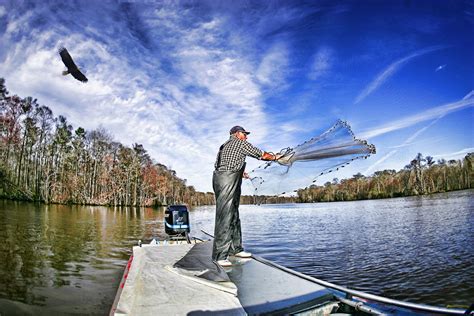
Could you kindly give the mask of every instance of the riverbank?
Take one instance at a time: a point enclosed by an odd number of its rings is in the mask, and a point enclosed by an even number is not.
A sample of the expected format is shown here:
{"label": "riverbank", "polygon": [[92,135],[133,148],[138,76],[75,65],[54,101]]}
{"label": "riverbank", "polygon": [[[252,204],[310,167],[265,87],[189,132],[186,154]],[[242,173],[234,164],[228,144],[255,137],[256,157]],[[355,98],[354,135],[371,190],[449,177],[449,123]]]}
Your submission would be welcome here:
{"label": "riverbank", "polygon": [[448,160],[441,159],[436,162],[429,156],[424,157],[420,152],[406,167],[398,171],[390,170],[377,171],[371,176],[367,177],[359,173],[348,179],[341,180],[334,178],[332,182],[327,182],[323,185],[314,185],[297,191],[299,202],[321,202],[365,200],[426,195],[474,188],[474,154],[470,153],[460,160]]}
{"label": "riverbank", "polygon": [[[371,200],[390,199],[394,198],[420,196],[420,197],[465,190],[471,190],[471,188],[464,188],[454,189],[446,191],[442,190],[423,194],[414,194],[417,192],[412,192],[412,194],[391,194],[388,196],[385,194],[378,194],[366,196],[360,196],[360,198],[345,198],[345,193],[337,192],[337,189],[329,188],[329,194],[327,185],[317,193],[313,195],[307,193],[306,189],[298,191],[298,196],[251,196],[245,195],[241,196],[240,203],[242,205],[282,204],[293,203],[311,203],[334,202],[360,201]],[[66,205],[89,206],[122,207],[166,207],[168,204],[157,203],[153,205],[117,205],[94,203],[74,203],[70,201],[66,203],[56,202],[50,201],[49,203],[40,200],[36,200],[12,184],[6,185],[4,183],[0,185],[0,199],[24,202],[32,202],[47,205]],[[212,193],[212,199],[207,199],[210,203],[189,205],[195,207],[209,205],[214,205],[214,196]],[[185,202],[179,201],[175,204],[186,204]],[[316,194],[319,194],[319,199],[315,198]]]}

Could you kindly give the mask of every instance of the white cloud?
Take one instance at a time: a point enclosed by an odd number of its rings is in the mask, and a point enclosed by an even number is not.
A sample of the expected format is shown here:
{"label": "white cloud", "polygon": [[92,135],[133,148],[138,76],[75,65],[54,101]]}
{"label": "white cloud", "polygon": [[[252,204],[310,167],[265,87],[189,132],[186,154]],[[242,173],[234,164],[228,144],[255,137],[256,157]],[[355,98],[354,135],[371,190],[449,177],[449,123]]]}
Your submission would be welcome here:
{"label": "white cloud", "polygon": [[[429,128],[440,120],[440,119],[445,115],[443,114],[431,122],[426,126],[425,126],[418,130],[404,141],[399,147],[403,147],[408,145],[412,143],[415,139]],[[378,160],[373,164],[366,169],[365,174],[369,173],[386,160],[394,155],[398,152],[398,149],[393,149],[388,153]]]}
{"label": "white cloud", "polygon": [[384,162],[391,157],[396,153],[397,153],[397,150],[392,150],[385,155],[367,168],[364,173],[364,174],[368,175],[369,174],[376,168]]}
{"label": "white cloud", "polygon": [[424,121],[440,117],[448,114],[452,112],[461,110],[468,107],[472,107],[474,104],[474,98],[464,98],[462,100],[446,104],[433,108],[420,113],[403,118],[395,121],[389,122],[381,126],[376,127],[370,130],[364,132],[359,135],[360,137],[365,139],[374,137],[411,126]]}
{"label": "white cloud", "polygon": [[4,6],[0,6],[0,18],[4,16],[5,14],[6,16],[6,10]]}
{"label": "white cloud", "polygon": [[16,18],[10,20],[8,24],[4,35],[6,38],[10,38],[17,34],[21,32],[27,31],[28,25],[29,25],[29,21],[33,16],[33,11],[29,11],[20,17],[14,17]]}
{"label": "white cloud", "polygon": [[[258,4],[259,10],[242,13],[246,3],[230,8],[215,2],[185,6],[176,2],[138,4],[123,8],[112,2],[94,2],[68,3],[53,8],[46,2],[30,11],[22,7],[2,17],[8,22],[0,39],[0,73],[11,93],[38,98],[39,103],[50,106],[56,115],[65,115],[74,127],[81,126],[89,130],[102,126],[126,146],[140,142],[157,161],[175,169],[179,177],[186,179],[199,190],[210,191],[214,159],[220,144],[227,139],[229,128],[234,125],[242,125],[252,132],[249,141],[263,149],[275,150],[304,141],[295,137],[308,134],[328,123],[325,115],[304,115],[314,107],[321,107],[321,112],[325,111],[324,104],[314,104],[314,91],[310,91],[306,99],[296,92],[288,105],[281,104],[272,109],[272,114],[266,113],[265,98],[276,89],[288,88],[291,66],[299,60],[290,55],[291,37],[299,22],[324,8],[268,3]],[[90,80],[84,85],[70,77],[60,76],[64,67],[57,53],[58,46],[66,46],[75,60],[83,69]],[[323,47],[314,55],[307,77],[314,81],[329,73],[334,62],[334,54],[330,48]],[[380,126],[366,133],[375,136],[435,117],[440,113],[426,113],[419,117],[415,116]],[[372,92],[409,59],[428,52],[420,51],[397,62],[380,77],[364,97]],[[448,113],[472,105],[467,101],[439,111]],[[74,22],[68,23],[65,12],[76,10]],[[249,159],[249,166],[260,162]],[[266,48],[269,39],[274,44]]]}
{"label": "white cloud", "polygon": [[322,47],[324,48],[319,49],[313,57],[313,60],[308,74],[308,78],[313,81],[318,79],[322,76],[326,75],[329,71],[332,65],[333,54],[332,50],[327,47]]}
{"label": "white cloud", "polygon": [[445,48],[441,46],[437,46],[433,47],[430,47],[416,52],[410,55],[396,61],[387,67],[387,68],[377,75],[375,79],[359,93],[354,102],[355,105],[360,102],[373,92],[389,78],[395,74],[398,70],[400,68],[409,61],[414,58],[443,48]]}
{"label": "white cloud", "polygon": [[[255,77],[256,70],[248,56],[242,54],[241,47],[235,47],[228,43],[224,20],[218,17],[201,21],[187,15],[186,10],[168,5],[167,8],[145,13],[149,19],[145,21],[151,38],[159,45],[160,51],[141,49],[136,37],[128,30],[125,22],[117,23],[111,14],[98,13],[87,17],[87,35],[82,29],[77,30],[47,25],[44,29],[38,28],[31,35],[29,30],[35,14],[28,12],[7,25],[8,32],[2,36],[9,48],[0,67],[0,72],[6,79],[7,89],[21,96],[32,96],[53,109],[55,115],[64,114],[74,127],[82,126],[90,131],[101,126],[110,132],[117,141],[129,146],[135,143],[142,143],[153,158],[177,171],[178,176],[186,179],[199,190],[210,191],[213,166],[218,146],[228,138],[228,130],[234,125],[243,125],[252,132],[251,141],[257,146],[267,133],[267,120],[263,110],[260,87]],[[68,49],[77,64],[81,66],[89,79],[88,84],[82,84],[70,76],[62,77],[61,72],[64,68],[56,49],[63,45]],[[40,13],[52,18],[56,14],[45,7]],[[165,62],[171,65],[171,71],[162,69]],[[79,22],[86,17],[78,15]]]}
{"label": "white cloud", "polygon": [[[420,135],[450,112],[455,111],[474,104],[474,90],[466,95],[460,102],[465,102],[460,105],[453,105],[453,103],[435,108],[418,115],[391,123],[387,126],[376,129],[362,135],[363,138],[382,134],[386,132],[406,127],[408,126],[434,117],[434,113],[438,113],[438,115],[432,122],[418,130],[404,141],[404,142],[389,152],[366,169],[365,173],[367,174],[398,152],[398,148],[404,147],[409,145]],[[455,153],[459,155],[467,152],[462,151],[459,153]],[[456,154],[454,154],[444,155],[450,157]]]}
{"label": "white cloud", "polygon": [[464,96],[462,100],[474,99],[474,90],[472,90],[465,96]]}
{"label": "white cloud", "polygon": [[285,85],[285,81],[288,70],[288,66],[289,62],[288,55],[289,55],[287,46],[281,42],[280,43],[274,44],[266,53],[263,57],[256,71],[256,77],[259,82],[267,86],[276,87],[281,87]]}
{"label": "white cloud", "polygon": [[461,159],[465,157],[468,153],[474,153],[474,148],[472,147],[468,148],[465,148],[460,150],[456,152],[445,153],[434,155],[433,154],[433,158],[446,159],[446,160],[455,159]]}

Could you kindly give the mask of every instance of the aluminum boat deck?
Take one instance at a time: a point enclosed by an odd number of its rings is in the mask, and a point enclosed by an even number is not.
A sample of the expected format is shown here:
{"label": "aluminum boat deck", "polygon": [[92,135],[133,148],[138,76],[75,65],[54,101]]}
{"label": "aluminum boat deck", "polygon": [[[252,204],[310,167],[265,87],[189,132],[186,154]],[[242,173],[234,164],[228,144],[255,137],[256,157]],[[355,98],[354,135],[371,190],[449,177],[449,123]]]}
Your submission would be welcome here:
{"label": "aluminum boat deck", "polygon": [[[173,272],[172,266],[192,248],[193,244],[180,243],[176,244],[146,245],[133,247],[133,256],[125,272],[118,293],[111,311],[111,315],[200,315],[218,314],[235,315],[260,314],[284,314],[295,313],[312,306],[330,303],[334,295],[326,288],[271,267],[254,259],[246,259],[230,258],[234,265],[225,269],[233,283],[237,286],[237,296],[212,284],[212,282],[202,281],[197,277],[187,277]],[[212,251],[210,247],[205,247],[208,251]]]}
{"label": "aluminum boat deck", "polygon": [[[299,273],[256,256],[248,259],[230,258],[234,265],[224,270],[211,261],[212,242],[190,244],[186,242],[160,243],[154,241],[150,244],[133,247],[133,254],[126,268],[111,310],[110,315],[260,315],[286,315],[290,314],[309,315],[439,315],[473,315],[474,304],[467,310],[438,307],[399,301],[349,289]],[[214,281],[204,275],[220,276],[225,276],[225,281]]]}

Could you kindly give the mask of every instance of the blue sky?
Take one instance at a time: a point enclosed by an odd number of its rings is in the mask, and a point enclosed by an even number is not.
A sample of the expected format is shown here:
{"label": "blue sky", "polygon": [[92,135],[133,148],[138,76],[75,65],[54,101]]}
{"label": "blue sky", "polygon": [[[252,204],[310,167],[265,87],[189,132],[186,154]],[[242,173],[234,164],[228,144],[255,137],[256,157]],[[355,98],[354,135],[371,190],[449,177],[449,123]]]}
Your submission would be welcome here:
{"label": "blue sky", "polygon": [[[265,150],[278,151],[282,148],[296,145],[313,136],[321,134],[339,119],[347,120],[358,137],[366,138],[377,147],[377,154],[364,161],[358,161],[342,172],[330,177],[349,177],[358,172],[368,175],[378,170],[403,168],[419,152],[436,158],[457,159],[474,150],[473,106],[474,102],[474,6],[472,1],[143,1],[0,1],[0,76],[6,78],[9,93],[38,98],[40,104],[49,105],[56,115],[65,115],[74,127],[82,126],[88,130],[103,127],[126,146],[141,142],[155,160],[168,166],[200,191],[210,191],[213,165],[218,147],[228,138],[228,131],[234,125],[241,125],[252,132],[249,141]],[[64,67],[56,51],[63,45],[85,71],[89,81],[86,85],[60,74]],[[260,163],[248,159],[250,169]]]}

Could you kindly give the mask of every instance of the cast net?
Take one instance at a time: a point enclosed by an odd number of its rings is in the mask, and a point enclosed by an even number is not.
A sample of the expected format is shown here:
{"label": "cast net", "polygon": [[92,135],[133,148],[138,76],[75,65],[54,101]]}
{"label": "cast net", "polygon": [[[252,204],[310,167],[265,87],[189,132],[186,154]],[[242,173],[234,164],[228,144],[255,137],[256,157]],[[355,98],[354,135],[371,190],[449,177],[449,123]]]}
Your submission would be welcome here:
{"label": "cast net", "polygon": [[248,173],[252,184],[255,196],[262,195],[289,195],[295,192],[299,189],[303,189],[315,183],[320,176],[333,172],[345,167],[353,161],[360,159],[365,159],[376,152],[375,146],[366,142],[368,141],[356,139],[349,125],[344,121],[338,120],[332,127],[321,135],[313,138],[293,148],[288,147],[283,149],[279,152],[280,158],[276,161],[266,162]]}

